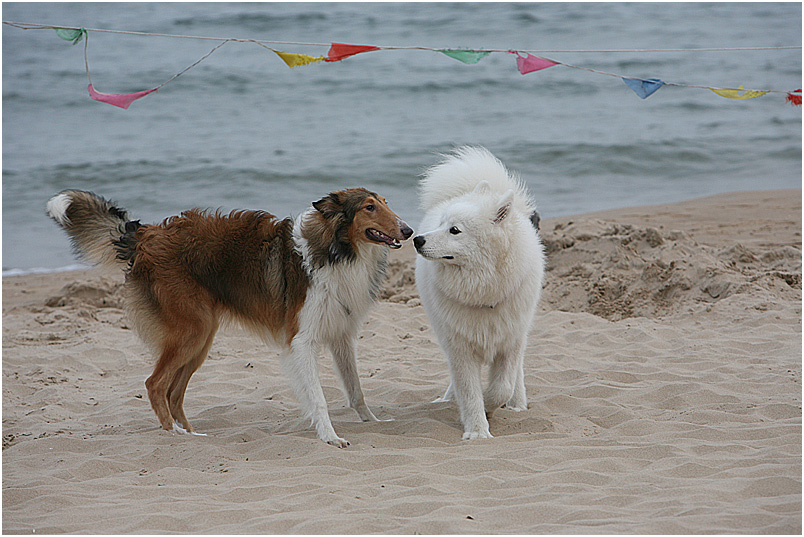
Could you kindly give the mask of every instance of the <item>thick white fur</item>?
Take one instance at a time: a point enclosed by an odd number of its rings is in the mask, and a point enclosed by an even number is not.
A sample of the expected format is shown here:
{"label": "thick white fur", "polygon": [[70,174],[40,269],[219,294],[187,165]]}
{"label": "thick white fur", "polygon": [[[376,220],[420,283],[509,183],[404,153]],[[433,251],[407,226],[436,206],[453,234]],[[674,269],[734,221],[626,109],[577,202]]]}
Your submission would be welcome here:
{"label": "thick white fur", "polygon": [[508,171],[502,163],[487,150],[481,147],[464,146],[456,149],[452,154],[442,156],[443,160],[427,170],[419,186],[420,204],[423,210],[429,211],[441,203],[472,191],[482,181],[486,181],[494,192],[503,193],[510,189],[515,191],[514,207],[520,212],[529,216],[536,208],[528,193],[525,185],[516,174]]}
{"label": "thick white fur", "polygon": [[69,195],[65,193],[61,193],[54,196],[47,202],[46,209],[47,213],[62,226],[68,223],[68,219],[66,215],[66,212],[71,202]]}
{"label": "thick white fur", "polygon": [[313,269],[308,262],[309,256],[307,242],[301,235],[301,222],[315,210],[310,209],[295,220],[294,238],[312,282],[299,315],[299,329],[290,346],[280,358],[284,372],[291,382],[305,416],[311,420],[321,440],[340,447],[346,447],[349,443],[335,433],[328,413],[326,400],[319,380],[317,359],[321,345],[327,346],[331,351],[349,406],[355,410],[363,421],[379,421],[365,403],[356,368],[356,347],[357,333],[375,300],[383,278],[387,254],[386,246],[360,242],[357,247],[357,256],[354,262],[334,264]]}
{"label": "thick white fur", "polygon": [[[465,147],[460,149],[426,172],[421,184],[421,203],[426,212],[421,223],[416,266],[416,280],[422,301],[439,343],[449,362],[451,382],[443,398],[436,401],[457,400],[464,429],[463,439],[491,438],[487,416],[503,405],[516,410],[526,410],[527,404],[524,381],[524,352],[528,333],[540,298],[544,269],[543,248],[537,232],[529,220],[535,207],[522,182],[507,171],[503,164],[484,148]],[[481,373],[483,364],[490,366],[488,387],[483,391]]]}

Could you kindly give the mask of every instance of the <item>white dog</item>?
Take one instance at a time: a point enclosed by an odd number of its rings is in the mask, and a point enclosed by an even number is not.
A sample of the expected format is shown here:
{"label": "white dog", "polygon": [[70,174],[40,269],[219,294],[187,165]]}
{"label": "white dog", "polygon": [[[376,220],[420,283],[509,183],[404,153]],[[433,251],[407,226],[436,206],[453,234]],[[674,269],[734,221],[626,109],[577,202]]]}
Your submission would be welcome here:
{"label": "white dog", "polygon": [[[420,188],[421,205],[426,213],[419,229],[424,232],[413,239],[419,255],[416,265],[416,280],[421,299],[438,340],[449,362],[451,382],[444,396],[435,402],[457,400],[464,429],[463,439],[491,438],[487,417],[503,405],[518,411],[528,409],[524,380],[524,352],[528,334],[541,294],[544,269],[544,252],[538,233],[531,220],[535,207],[522,182],[508,172],[503,164],[484,148],[462,147],[425,172]],[[481,369],[484,364],[490,364],[489,383],[484,393],[482,388]]]}

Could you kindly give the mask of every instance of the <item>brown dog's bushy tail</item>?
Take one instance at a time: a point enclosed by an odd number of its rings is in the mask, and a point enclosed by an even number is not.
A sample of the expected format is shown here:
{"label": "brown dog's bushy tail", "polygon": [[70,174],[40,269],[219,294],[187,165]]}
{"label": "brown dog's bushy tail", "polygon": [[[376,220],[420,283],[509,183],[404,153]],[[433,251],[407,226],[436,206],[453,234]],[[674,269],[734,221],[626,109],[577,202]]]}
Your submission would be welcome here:
{"label": "brown dog's bushy tail", "polygon": [[140,226],[139,221],[130,221],[126,211],[94,193],[77,190],[65,190],[51,198],[47,203],[46,212],[55,222],[67,232],[77,256],[91,263],[112,266],[130,263],[136,254],[136,233]]}

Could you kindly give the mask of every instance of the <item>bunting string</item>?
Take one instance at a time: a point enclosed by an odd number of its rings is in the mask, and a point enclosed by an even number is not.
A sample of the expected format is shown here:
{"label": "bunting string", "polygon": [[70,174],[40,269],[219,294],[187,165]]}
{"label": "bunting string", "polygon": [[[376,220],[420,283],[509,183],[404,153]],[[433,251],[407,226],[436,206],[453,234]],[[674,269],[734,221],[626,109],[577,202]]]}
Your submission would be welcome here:
{"label": "bunting string", "polygon": [[[83,40],[85,65],[89,84],[89,94],[92,99],[127,109],[132,102],[157,91],[202,62],[228,42],[253,43],[273,52],[290,68],[324,62],[329,63],[338,62],[361,53],[386,50],[416,50],[437,52],[469,65],[476,64],[492,53],[515,54],[518,71],[523,75],[558,66],[619,78],[641,99],[646,99],[664,86],[704,89],[709,90],[721,97],[740,100],[752,99],[771,93],[785,94],[787,103],[801,107],[801,89],[791,91],[746,89],[741,85],[736,88],[723,88],[664,81],[660,79],[631,77],[567,63],[543,57],[542,54],[565,53],[650,53],[673,52],[709,52],[802,50],[801,46],[705,48],[669,49],[527,50],[493,49],[451,49],[416,46],[386,46],[280,41],[164,34],[105,29],[46,25],[42,24],[1,21],[7,25],[24,30],[50,29],[55,31],[58,37],[76,44]],[[99,92],[93,87],[87,54],[88,42],[88,32],[96,32],[142,36],[220,41],[217,45],[202,57],[158,86],[150,89],[128,94],[111,94]],[[327,56],[315,56],[278,50],[267,45],[329,47]]]}
{"label": "bunting string", "polygon": [[[24,30],[46,29],[55,30],[83,30],[95,32],[157,37],[193,39],[203,40],[241,42],[246,43],[251,42],[256,43],[282,45],[315,46],[324,46],[329,47],[332,43],[323,43],[259,40],[239,38],[228,38],[174,34],[153,33],[95,28],[84,28],[4,21],[2,23]],[[769,50],[801,50],[802,46],[778,46],[774,47],[747,47],[713,48],[656,49],[559,49],[519,50],[522,52],[537,53],[622,53],[661,52],[692,52],[715,51],[746,51]],[[440,51],[440,49],[418,46],[378,46],[379,49],[388,50],[415,50]],[[482,49],[488,52],[507,52],[511,49]]]}

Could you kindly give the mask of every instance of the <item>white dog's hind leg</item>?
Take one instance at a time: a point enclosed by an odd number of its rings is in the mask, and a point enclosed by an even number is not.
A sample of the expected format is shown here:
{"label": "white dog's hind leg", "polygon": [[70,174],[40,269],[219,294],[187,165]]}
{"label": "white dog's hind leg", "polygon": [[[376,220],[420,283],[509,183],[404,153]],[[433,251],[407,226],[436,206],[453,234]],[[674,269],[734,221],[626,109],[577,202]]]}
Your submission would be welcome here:
{"label": "white dog's hind leg", "polygon": [[489,377],[489,384],[484,393],[484,401],[486,414],[488,418],[514,395],[516,379],[517,375],[516,370],[516,357],[510,353],[504,352],[500,352],[495,356],[490,368]]}
{"label": "white dog's hind leg", "polygon": [[527,406],[524,385],[524,341],[513,349],[496,354],[491,366],[489,378],[489,385],[484,395],[485,405],[487,416],[491,417],[492,413],[504,405],[515,410],[525,410]]}
{"label": "white dog's hind leg", "polygon": [[348,447],[349,443],[344,439],[337,436],[331,423],[324,394],[319,380],[317,358],[317,345],[294,338],[291,344],[291,349],[280,356],[281,365],[285,374],[289,380],[299,401],[303,413],[306,417],[311,419],[319,438],[325,442],[340,448]]}
{"label": "white dog's hind leg", "polygon": [[346,337],[337,341],[331,342],[329,346],[346,395],[349,407],[354,409],[360,417],[362,421],[379,421],[366,404],[364,400],[356,365],[356,358],[355,343],[353,339]]}
{"label": "white dog's hind leg", "polygon": [[526,391],[524,379],[524,361],[518,366],[517,377],[513,397],[505,404],[505,408],[516,411],[524,411],[528,409]]}
{"label": "white dog's hind leg", "polygon": [[484,410],[481,371],[482,362],[470,353],[466,353],[465,355],[457,358],[453,356],[450,360],[450,365],[452,380],[451,384],[459,407],[461,419],[464,426],[463,440],[471,440],[479,438],[491,438],[488,421]]}

